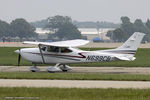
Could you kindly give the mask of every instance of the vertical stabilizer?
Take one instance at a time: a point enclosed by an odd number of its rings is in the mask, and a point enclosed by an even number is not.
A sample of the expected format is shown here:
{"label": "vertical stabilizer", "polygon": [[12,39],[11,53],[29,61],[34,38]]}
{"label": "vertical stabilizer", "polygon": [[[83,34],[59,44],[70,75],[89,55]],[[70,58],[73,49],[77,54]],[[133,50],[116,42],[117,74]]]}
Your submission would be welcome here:
{"label": "vertical stabilizer", "polygon": [[132,35],[131,35],[129,39],[121,46],[115,49],[107,50],[103,50],[103,52],[106,52],[113,53],[114,56],[118,59],[123,60],[132,61],[136,59],[134,56],[137,50],[137,49],[139,46],[145,34],[144,33],[136,32]]}
{"label": "vertical stabilizer", "polygon": [[140,44],[145,34],[144,33],[136,32],[124,43],[124,44],[116,49],[117,50],[135,50],[136,51]]}

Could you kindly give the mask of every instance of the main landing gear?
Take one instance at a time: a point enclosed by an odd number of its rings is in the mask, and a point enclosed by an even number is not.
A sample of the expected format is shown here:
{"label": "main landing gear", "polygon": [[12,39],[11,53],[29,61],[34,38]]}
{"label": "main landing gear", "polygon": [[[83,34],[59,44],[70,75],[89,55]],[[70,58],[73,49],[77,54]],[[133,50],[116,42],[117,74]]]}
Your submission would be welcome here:
{"label": "main landing gear", "polygon": [[55,66],[51,66],[47,68],[47,71],[51,73],[57,72],[60,71],[62,71],[57,67],[61,64],[56,64]]}
{"label": "main landing gear", "polygon": [[54,67],[52,66],[47,68],[47,71],[50,72],[56,72],[61,71],[66,72],[70,70],[72,70],[72,68],[67,65],[63,64],[64,65],[58,64],[57,63]]}
{"label": "main landing gear", "polygon": [[[46,69],[46,71],[51,72],[49,73],[60,72],[61,71],[66,72],[71,70],[73,69],[69,66],[64,64],[58,64],[60,63],[56,64],[55,66],[51,66]],[[40,71],[40,68],[36,67],[36,65],[35,63],[33,67],[32,65],[29,69],[31,72],[35,72]]]}
{"label": "main landing gear", "polygon": [[35,72],[40,71],[40,68],[36,67],[36,63],[35,65],[30,67],[29,69],[31,72]]}
{"label": "main landing gear", "polygon": [[66,72],[70,70],[72,70],[72,68],[70,66],[66,65],[61,65],[59,68],[64,72]]}

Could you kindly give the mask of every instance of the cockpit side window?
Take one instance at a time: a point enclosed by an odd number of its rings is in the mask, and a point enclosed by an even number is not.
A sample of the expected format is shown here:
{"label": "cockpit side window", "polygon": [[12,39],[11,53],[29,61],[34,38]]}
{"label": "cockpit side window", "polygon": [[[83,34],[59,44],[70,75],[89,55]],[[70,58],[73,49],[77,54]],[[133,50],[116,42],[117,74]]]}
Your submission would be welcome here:
{"label": "cockpit side window", "polygon": [[58,47],[52,46],[48,46],[47,49],[48,52],[52,52],[61,53],[69,53],[73,51],[66,47]]}
{"label": "cockpit side window", "polygon": [[50,52],[59,52],[59,47],[49,46],[48,45],[47,51]]}

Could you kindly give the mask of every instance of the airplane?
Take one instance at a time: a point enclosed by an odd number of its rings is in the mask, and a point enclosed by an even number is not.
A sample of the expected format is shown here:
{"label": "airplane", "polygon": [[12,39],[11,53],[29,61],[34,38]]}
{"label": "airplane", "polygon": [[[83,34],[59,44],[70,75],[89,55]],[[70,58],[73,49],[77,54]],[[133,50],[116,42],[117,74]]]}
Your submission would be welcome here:
{"label": "airplane", "polygon": [[130,36],[130,37],[123,45],[115,49],[102,50],[90,51],[86,51],[78,49],[77,46],[85,45],[85,44],[89,43],[89,41],[80,39],[70,40],[55,42],[38,42],[24,41],[23,44],[27,44],[38,45],[38,47],[36,48],[24,48],[14,51],[19,54],[18,59],[18,67],[20,63],[21,56],[26,60],[35,64],[28,69],[33,72],[40,71],[40,69],[35,65],[38,64],[56,64],[55,66],[51,66],[47,68],[47,71],[50,72],[54,72],[61,71],[66,72],[72,69],[71,67],[66,64],[70,64],[81,63],[100,62],[107,62],[120,60],[127,61],[132,61],[136,59],[134,56],[145,34],[144,33],[136,32]]}

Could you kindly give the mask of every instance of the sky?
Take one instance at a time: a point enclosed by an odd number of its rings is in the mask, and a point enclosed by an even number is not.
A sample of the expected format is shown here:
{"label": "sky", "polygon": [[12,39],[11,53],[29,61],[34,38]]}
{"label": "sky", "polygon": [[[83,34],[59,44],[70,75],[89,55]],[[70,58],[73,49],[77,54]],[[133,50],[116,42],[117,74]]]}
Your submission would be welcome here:
{"label": "sky", "polygon": [[33,21],[37,21],[43,19],[45,19],[50,16],[60,15],[69,16],[74,20],[81,21],[106,21],[110,22],[119,23],[121,22],[120,19],[121,16],[127,16],[133,21],[138,18],[144,20],[142,21],[146,21],[148,17],[149,19],[150,17],[150,0],[0,0],[0,20],[3,20],[9,22],[17,18],[24,18],[28,21],[30,22]]}

